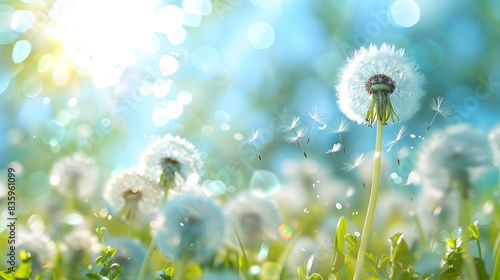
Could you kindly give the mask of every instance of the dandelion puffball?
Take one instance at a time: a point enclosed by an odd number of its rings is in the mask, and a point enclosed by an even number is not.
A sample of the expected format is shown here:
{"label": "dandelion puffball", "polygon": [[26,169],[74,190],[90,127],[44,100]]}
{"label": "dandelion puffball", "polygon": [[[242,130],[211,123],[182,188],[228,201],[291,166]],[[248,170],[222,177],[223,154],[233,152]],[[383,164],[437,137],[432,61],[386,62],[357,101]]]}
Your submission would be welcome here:
{"label": "dandelion puffball", "polygon": [[159,210],[164,198],[164,191],[159,188],[156,183],[137,173],[134,169],[129,169],[111,178],[107,183],[104,190],[103,196],[114,214],[118,213],[123,215],[124,220],[137,226],[141,222],[145,222],[152,219]]}
{"label": "dandelion puffball", "polygon": [[[203,163],[199,152],[191,143],[184,139],[177,136],[175,137],[168,134],[152,143],[143,154],[141,160],[139,167],[140,172],[145,174],[149,179],[158,183],[162,186],[167,188],[183,186],[189,176],[193,176],[197,178],[201,175]],[[195,180],[195,184],[199,182]]]}
{"label": "dandelion puffball", "polygon": [[62,194],[70,197],[74,196],[80,199],[85,199],[91,197],[99,182],[99,177],[100,173],[99,168],[93,159],[82,154],[77,153],[70,156],[64,157],[56,161],[52,167],[50,173],[50,184]]}
{"label": "dandelion puffball", "polygon": [[360,124],[366,122],[370,127],[377,120],[386,125],[388,120],[396,120],[403,121],[412,117],[421,108],[421,100],[424,94],[423,86],[424,78],[414,60],[406,56],[403,49],[395,49],[395,47],[384,44],[379,48],[372,44],[368,48],[362,47],[354,53],[340,72],[338,85],[336,85],[337,101],[340,111],[350,119]]}
{"label": "dandelion puffball", "polygon": [[487,140],[484,134],[477,130],[466,124],[458,124],[447,127],[444,131],[437,131],[423,142],[418,155],[416,163],[417,171],[421,178],[423,188],[429,188],[435,190],[441,198],[449,191],[452,186],[458,183],[465,187],[464,191],[468,189],[475,176],[480,176],[482,170],[490,164],[491,157]]}
{"label": "dandelion puffball", "polygon": [[157,219],[157,226],[153,227],[153,232],[156,237],[158,246],[164,255],[172,261],[186,262],[191,261],[197,262],[202,264],[210,261],[217,251],[224,244],[225,220],[222,209],[213,201],[207,197],[196,193],[185,193],[174,197],[167,202],[161,210]]}
{"label": "dandelion puffball", "polygon": [[[259,198],[247,192],[243,192],[234,198],[226,205],[225,210],[229,225],[227,230],[228,240],[233,246],[238,248],[240,244],[247,248],[251,248],[256,249],[260,248],[263,242],[275,240],[279,238],[279,233],[278,229],[282,222],[277,207],[269,200]],[[239,237],[239,242],[237,237]]]}

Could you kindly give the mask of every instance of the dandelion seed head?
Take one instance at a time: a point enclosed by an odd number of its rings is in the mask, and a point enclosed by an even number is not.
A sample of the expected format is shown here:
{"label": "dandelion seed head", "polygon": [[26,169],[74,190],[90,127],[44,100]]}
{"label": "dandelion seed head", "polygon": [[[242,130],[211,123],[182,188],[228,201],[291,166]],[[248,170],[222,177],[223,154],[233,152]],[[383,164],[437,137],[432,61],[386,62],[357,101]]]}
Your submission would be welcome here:
{"label": "dandelion seed head", "polygon": [[109,205],[112,214],[123,213],[125,220],[136,223],[149,222],[159,210],[160,206],[163,201],[164,193],[156,183],[137,173],[135,170],[131,169],[123,172],[111,178],[107,183],[104,189],[103,196],[105,200]]}
{"label": "dandelion seed head", "polygon": [[133,239],[118,237],[110,237],[105,240],[107,246],[110,246],[117,249],[115,254],[113,257],[113,262],[118,263],[123,270],[119,275],[125,279],[137,279],[138,274],[143,260],[146,254],[147,249],[141,244],[137,240]]}
{"label": "dandelion seed head", "polygon": [[189,261],[195,261],[201,264],[207,263],[214,255],[217,250],[223,245],[226,226],[224,215],[222,209],[212,200],[202,195],[193,193],[186,193],[177,196],[168,201],[161,210],[157,218],[158,225],[153,230],[153,234],[156,236],[157,244],[163,254],[172,261],[182,262]]}
{"label": "dandelion seed head", "polygon": [[61,259],[67,264],[80,263],[88,259],[95,259],[99,252],[95,249],[100,248],[99,243],[97,235],[85,228],[76,228],[64,236],[63,243],[59,245],[59,247],[61,252],[65,257]]}
{"label": "dandelion seed head", "polygon": [[238,234],[242,245],[248,248],[259,248],[263,242],[277,240],[279,237],[279,227],[282,222],[280,216],[276,207],[270,200],[259,198],[247,192],[242,192],[231,200],[224,208],[229,223],[226,234],[232,246],[238,248],[239,244],[235,232]]}
{"label": "dandelion seed head", "polygon": [[[339,109],[348,118],[360,124],[366,122],[370,125],[375,121],[374,116],[383,117],[383,122],[396,116],[400,121],[404,121],[412,117],[420,108],[421,100],[424,94],[423,86],[424,78],[414,60],[406,56],[403,49],[397,49],[393,46],[384,44],[379,48],[372,44],[368,48],[362,47],[354,53],[340,72],[339,81],[336,87]],[[381,98],[382,106],[371,107],[374,98]],[[385,97],[375,97],[375,92],[385,92]],[[376,112],[370,116],[370,110]],[[377,112],[380,108],[381,112]]]}
{"label": "dandelion seed head", "polygon": [[183,186],[190,175],[195,174],[201,175],[203,172],[202,168],[203,164],[199,151],[189,142],[185,139],[167,134],[162,138],[157,140],[150,145],[143,154],[139,165],[138,172],[143,174],[151,180],[158,183],[164,178],[174,181],[176,186]]}
{"label": "dandelion seed head", "polygon": [[432,188],[443,191],[448,191],[457,180],[464,184],[469,184],[474,175],[479,176],[490,161],[491,157],[487,141],[482,132],[473,128],[466,124],[449,125],[445,130],[435,132],[423,142],[418,153],[416,165],[419,174],[422,180],[422,186],[425,188]]}
{"label": "dandelion seed head", "polygon": [[56,244],[50,237],[43,233],[39,232],[30,231],[23,229],[19,229],[17,233],[17,245],[16,247],[17,255],[19,255],[21,250],[23,250],[30,254],[33,258],[31,262],[32,269],[32,273],[36,274],[41,271],[47,269],[53,268],[55,265],[54,261],[56,252]]}
{"label": "dandelion seed head", "polygon": [[50,173],[50,184],[62,194],[66,196],[75,196],[80,199],[84,199],[88,198],[93,194],[99,183],[100,172],[95,160],[82,154],[77,153],[70,156],[64,157],[56,161],[52,167]]}

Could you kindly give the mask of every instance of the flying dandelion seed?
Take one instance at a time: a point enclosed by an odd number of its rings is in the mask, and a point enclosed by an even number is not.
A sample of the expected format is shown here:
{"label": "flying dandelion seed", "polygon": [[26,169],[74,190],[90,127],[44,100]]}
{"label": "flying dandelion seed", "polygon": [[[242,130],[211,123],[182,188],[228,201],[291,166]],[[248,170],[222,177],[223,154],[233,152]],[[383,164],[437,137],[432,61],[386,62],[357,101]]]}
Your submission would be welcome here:
{"label": "flying dandelion seed", "polygon": [[[396,146],[397,154],[397,155],[399,155],[399,150],[398,143],[405,135],[404,132],[406,131],[407,127],[406,127],[403,125],[402,125],[399,130],[396,136],[396,138],[388,142],[386,146],[388,146],[387,152],[390,152],[394,145]],[[399,166],[400,165],[400,161],[399,156],[398,156],[397,161],[397,165]]]}
{"label": "flying dandelion seed", "polygon": [[306,133],[306,127],[300,123],[300,118],[295,116],[292,120],[290,125],[285,127],[283,131],[292,133],[291,136],[285,138],[285,141],[291,143],[295,143],[297,147],[301,149],[305,158],[307,158],[307,154],[303,148],[300,138],[304,137]]}
{"label": "flying dandelion seed", "polygon": [[293,135],[285,138],[285,141],[291,143],[295,143],[297,147],[301,149],[305,158],[307,158],[307,154],[303,148],[302,144],[300,139],[305,136],[306,132],[306,127],[304,126],[300,126],[300,127],[296,129],[292,129]]}
{"label": "flying dandelion seed", "polygon": [[322,130],[326,128],[326,124],[323,120],[327,118],[327,113],[323,107],[322,107],[315,106],[308,109],[306,109],[306,112],[309,117],[313,119],[313,123],[307,140],[306,143],[307,145],[310,142],[312,133],[314,129],[315,124],[318,123],[319,126],[318,129]]}
{"label": "flying dandelion seed", "polygon": [[326,153],[332,153],[334,157],[336,163],[338,166],[338,162],[337,159],[335,155],[335,153],[341,150],[342,148],[342,144],[340,143],[337,143],[333,144],[333,145],[331,149],[328,149]]}
{"label": "flying dandelion seed", "polygon": [[346,153],[345,148],[345,146],[343,142],[341,133],[344,132],[348,131],[349,129],[350,122],[347,119],[343,118],[337,123],[337,125],[332,131],[332,133],[336,133],[338,134],[340,143],[342,147],[342,150],[344,154]]}
{"label": "flying dandelion seed", "polygon": [[426,130],[428,132],[436,117],[439,115],[445,118],[452,114],[453,108],[453,104],[447,100],[444,100],[444,98],[440,96],[431,100],[429,104],[432,110],[436,112],[429,125]]}
{"label": "flying dandelion seed", "polygon": [[344,168],[347,172],[351,172],[352,171],[362,164],[364,160],[364,154],[362,153],[358,155],[357,154],[352,163],[346,163]]}
{"label": "flying dandelion seed", "polygon": [[257,147],[257,143],[256,145],[257,140],[261,137],[262,133],[262,129],[254,129],[250,137],[247,140],[248,142],[252,144],[255,149],[258,156],[259,161],[262,161],[262,158],[260,153]]}
{"label": "flying dandelion seed", "polygon": [[300,124],[300,118],[296,116],[295,115],[291,121],[291,124],[288,126],[284,126],[286,127],[282,130],[285,132],[288,131],[293,130],[299,126]]}

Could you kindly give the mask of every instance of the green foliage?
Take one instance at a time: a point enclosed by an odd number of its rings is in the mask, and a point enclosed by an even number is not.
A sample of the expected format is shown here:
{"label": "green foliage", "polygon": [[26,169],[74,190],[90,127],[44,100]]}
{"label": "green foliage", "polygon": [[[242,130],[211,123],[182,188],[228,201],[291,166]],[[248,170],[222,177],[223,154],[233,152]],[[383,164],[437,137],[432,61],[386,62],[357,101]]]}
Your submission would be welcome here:
{"label": "green foliage", "polygon": [[[463,244],[464,240],[459,236],[457,237],[450,237],[445,240],[447,246],[447,250],[443,258],[444,264],[438,279],[443,280],[463,278],[464,279],[465,275],[463,275],[464,267],[465,265]],[[479,279],[490,279],[486,269],[484,261],[481,258],[481,253],[479,258],[474,258],[474,263]],[[478,251],[481,252],[479,237],[480,237],[477,225],[474,224],[469,226],[469,238],[464,242],[475,241],[478,247]]]}
{"label": "green foliage", "polygon": [[106,248],[103,235],[103,228],[97,228],[96,232],[98,235],[101,242],[102,246],[101,254],[96,258],[95,262],[94,262],[96,266],[102,266],[99,272],[91,272],[86,274],[87,278],[99,280],[108,280],[118,279],[118,275],[122,272],[122,267],[117,263],[113,263],[112,259],[116,252],[116,248],[108,246]]}
{"label": "green foliage", "polygon": [[403,238],[403,233],[397,233],[389,238],[390,246],[390,254],[382,256],[379,261],[379,268],[386,267],[387,272],[391,280],[396,279],[406,279],[419,279],[419,274],[411,263],[411,261],[408,247],[406,242]]}
{"label": "green foliage", "polygon": [[20,252],[21,261],[21,265],[15,270],[15,273],[11,271],[4,272],[4,271],[0,272],[0,276],[7,280],[28,280],[32,278],[30,278],[31,268],[31,262],[32,258],[26,251],[22,250]]}
{"label": "green foliage", "polygon": [[323,279],[319,274],[315,273],[314,273],[309,277],[305,279],[310,280],[323,280]]}

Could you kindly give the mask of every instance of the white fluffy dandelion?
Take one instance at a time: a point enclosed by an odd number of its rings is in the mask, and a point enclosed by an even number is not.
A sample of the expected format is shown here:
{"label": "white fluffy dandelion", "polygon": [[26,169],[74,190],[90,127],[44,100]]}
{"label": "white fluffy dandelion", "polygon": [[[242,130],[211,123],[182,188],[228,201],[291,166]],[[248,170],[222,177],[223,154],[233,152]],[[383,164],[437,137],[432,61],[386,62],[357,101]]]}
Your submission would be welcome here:
{"label": "white fluffy dandelion", "polygon": [[91,196],[99,183],[99,169],[95,161],[91,158],[82,154],[77,153],[70,156],[64,157],[56,161],[52,167],[50,173],[50,184],[62,194],[66,196],[76,197],[80,199],[85,199]]}
{"label": "white fluffy dandelion", "polygon": [[63,237],[63,242],[59,244],[59,249],[64,258],[61,260],[74,271],[87,265],[90,261],[94,259],[99,255],[100,251],[101,245],[96,234],[90,231],[86,228],[78,227],[73,230],[67,234]]}
{"label": "white fluffy dandelion", "polygon": [[20,229],[17,233],[17,246],[15,247],[18,255],[22,249],[33,257],[31,262],[32,270],[32,276],[33,276],[40,272],[53,268],[55,265],[56,244],[51,238],[44,234],[40,232],[28,231],[24,229]]}
{"label": "white fluffy dandelion", "polygon": [[154,229],[154,233],[158,246],[164,255],[172,261],[188,262],[193,261],[202,264],[209,262],[224,242],[225,226],[225,221],[222,209],[212,200],[200,194],[186,193],[175,197],[168,201],[161,210],[157,219],[158,224]]}
{"label": "white fluffy dandelion", "polygon": [[493,153],[494,161],[494,165],[500,167],[500,125],[498,125],[492,129],[489,134],[489,140],[491,148]]}
{"label": "white fluffy dandelion", "polygon": [[403,49],[397,49],[384,43],[379,49],[373,44],[367,48],[361,47],[341,70],[338,83],[336,87],[339,108],[348,118],[361,124],[365,122],[371,127],[375,121],[380,120],[384,126],[388,120],[398,120],[403,121],[409,119],[419,110],[424,91],[422,87],[424,78],[414,60],[406,56]]}
{"label": "white fluffy dandelion", "polygon": [[421,178],[422,186],[426,188],[436,189],[442,197],[448,192],[457,184],[462,184],[466,191],[470,191],[470,185],[473,179],[481,174],[482,168],[487,166],[491,159],[487,141],[485,135],[479,131],[465,124],[460,124],[447,127],[444,131],[438,131],[424,141],[418,155],[416,166],[417,166],[417,171]]}
{"label": "white fluffy dandelion", "polygon": [[[199,152],[191,143],[184,139],[177,136],[174,137],[168,133],[162,138],[152,143],[143,154],[139,167],[140,172],[144,173],[151,180],[156,182],[166,189],[183,186],[188,178],[199,178],[202,173],[202,167],[203,163]],[[197,180],[192,181],[188,180],[192,183],[197,184]]]}
{"label": "white fluffy dandelion", "polygon": [[105,240],[107,246],[111,247],[116,248],[116,252],[112,259],[113,263],[118,263],[123,270],[120,274],[120,279],[138,279],[138,274],[140,270],[142,260],[144,259],[147,250],[141,243],[134,239],[125,238],[119,237],[110,237]]}
{"label": "white fluffy dandelion", "polygon": [[278,229],[282,222],[276,206],[268,200],[258,198],[247,192],[243,192],[233,199],[226,205],[225,210],[229,225],[227,231],[228,239],[232,246],[239,248],[240,244],[238,243],[237,234],[242,246],[246,248],[259,249],[263,242],[270,241],[278,239],[279,235]]}
{"label": "white fluffy dandelion", "polygon": [[139,174],[134,170],[127,170],[111,178],[106,184],[103,195],[104,198],[110,206],[113,213],[122,215],[124,220],[132,224],[139,224],[139,222],[146,222],[152,219],[154,215],[158,212],[163,201],[164,195],[164,191],[159,188],[156,183]]}

